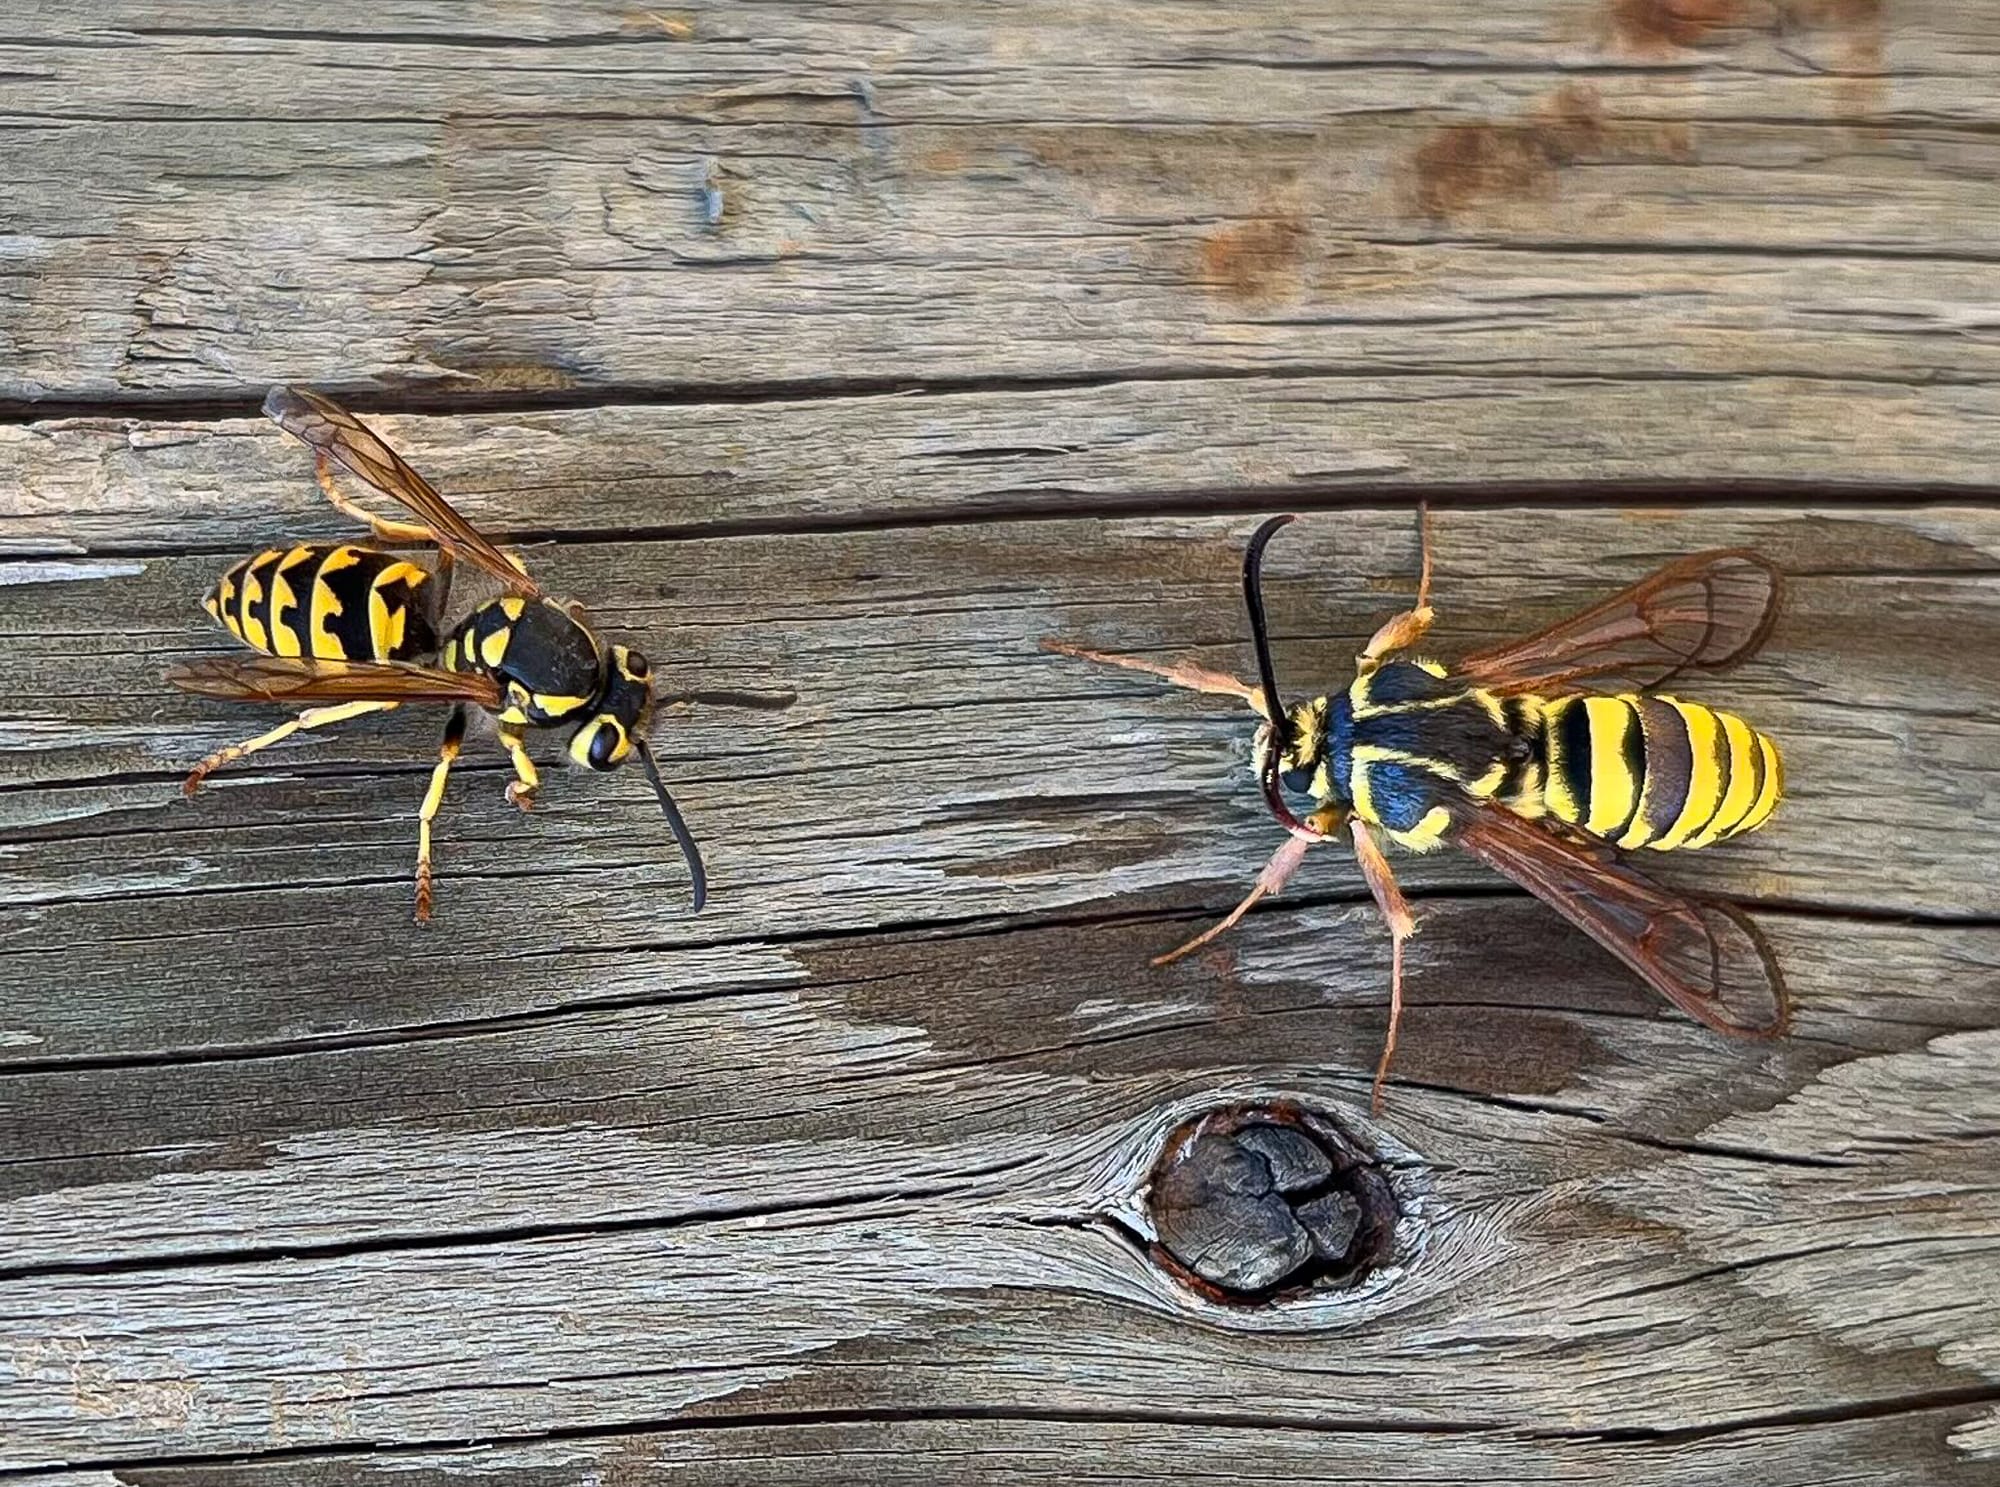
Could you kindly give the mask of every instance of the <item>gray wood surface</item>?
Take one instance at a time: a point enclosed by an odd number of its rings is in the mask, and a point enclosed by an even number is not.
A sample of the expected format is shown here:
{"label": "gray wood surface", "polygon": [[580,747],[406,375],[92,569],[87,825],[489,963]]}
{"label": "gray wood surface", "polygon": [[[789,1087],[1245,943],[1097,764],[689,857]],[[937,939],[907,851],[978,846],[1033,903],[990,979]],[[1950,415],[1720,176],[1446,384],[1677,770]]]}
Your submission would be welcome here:
{"label": "gray wood surface", "polygon": [[[1945,0],[1583,0],[1511,5],[729,6],[128,3],[11,6],[0,44],[0,1306],[0,1476],[50,1485],[1138,1480],[1947,1484],[2000,1482],[2000,775],[2000,515],[1993,476],[2000,19]],[[1332,685],[1414,583],[1416,497],[1436,505],[1440,656],[1536,625],[1680,552],[1743,543],[1787,570],[1787,609],[1759,659],[1691,694],[1742,710],[1785,744],[1792,792],[1769,831],[1658,870],[1746,904],[1774,944],[1798,1003],[1791,1037],[1732,1044],[1677,1016],[1549,912],[1452,854],[1398,862],[1422,920],[1389,1108],[1371,1120],[1366,1093],[1386,1015],[1388,943],[1351,861],[1329,852],[1218,948],[1162,972],[1145,964],[1231,904],[1278,840],[1251,789],[1241,711],[1043,652],[1048,635],[1245,669],[1239,552],[1265,510],[1309,511],[1271,550],[1269,596],[1286,677]],[[505,805],[503,757],[476,742],[440,819],[439,920],[408,923],[414,820],[440,720],[418,709],[268,752],[183,802],[186,765],[276,719],[166,690],[165,665],[227,646],[197,606],[217,571],[263,544],[350,535],[256,402],[280,378],[340,388],[465,509],[660,663],[677,696],[656,737],[715,879],[710,912],[685,918],[677,857],[639,779],[552,768],[536,814]],[[1376,1145],[1406,1201],[1392,1262],[1352,1291],[1237,1309],[1191,1295],[1148,1259],[1136,1189],[1170,1129],[1219,1102],[1304,1099]]]}

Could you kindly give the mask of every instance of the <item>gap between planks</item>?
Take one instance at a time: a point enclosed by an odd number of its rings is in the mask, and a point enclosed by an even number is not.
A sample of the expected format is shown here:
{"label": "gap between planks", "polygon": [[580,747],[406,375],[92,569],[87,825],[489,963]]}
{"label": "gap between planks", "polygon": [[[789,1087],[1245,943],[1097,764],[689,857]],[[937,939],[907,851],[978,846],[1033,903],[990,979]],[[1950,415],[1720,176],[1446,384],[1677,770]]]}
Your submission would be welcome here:
{"label": "gap between planks", "polygon": [[[1378,381],[1397,372],[1378,363],[1301,362],[1248,365],[1196,363],[1039,373],[999,372],[962,377],[838,376],[703,382],[599,382],[575,387],[446,389],[429,384],[403,387],[315,378],[306,382],[361,415],[428,416],[589,411],[618,407],[668,407],[860,400],[888,397],[954,397],[1111,389],[1134,384],[1247,383],[1294,380]],[[2000,386],[1993,378],[1932,372],[1905,376],[1857,371],[1819,373],[1798,369],[1704,371],[1665,367],[1655,370],[1542,367],[1522,369],[1477,365],[1449,370],[1411,369],[1411,378],[1449,376],[1474,381],[1729,384],[1771,380],[1923,388]],[[137,418],[168,423],[260,417],[268,383],[211,391],[124,392],[114,396],[0,397],[0,426],[74,419]],[[1610,251],[1601,245],[1550,245],[1595,254]],[[1939,255],[1892,254],[1898,259]],[[1977,263],[2000,265],[1997,256]]]}
{"label": "gap between planks", "polygon": [[[597,528],[510,526],[493,534],[510,546],[597,546],[752,538],[851,535],[940,528],[1090,520],[1141,521],[1154,518],[1247,516],[1282,510],[1314,515],[1410,509],[1422,504],[1444,513],[1497,509],[1532,511],[1618,510],[1637,506],[1692,511],[1750,506],[1907,510],[2000,508],[2000,483],[1882,485],[1865,483],[1720,479],[1706,482],[1467,482],[1461,485],[1290,484],[1265,491],[1242,485],[1117,496],[1037,486],[1032,501],[815,515]],[[182,545],[87,543],[62,551],[70,559],[240,558],[247,552],[243,543]],[[1836,577],[1888,578],[1997,576],[2000,568],[1963,567],[1930,569],[1833,568],[1786,570],[1787,578]],[[0,553],[0,573],[11,563],[46,564],[49,552]],[[1067,496],[1074,505],[1050,506],[1053,496]]]}

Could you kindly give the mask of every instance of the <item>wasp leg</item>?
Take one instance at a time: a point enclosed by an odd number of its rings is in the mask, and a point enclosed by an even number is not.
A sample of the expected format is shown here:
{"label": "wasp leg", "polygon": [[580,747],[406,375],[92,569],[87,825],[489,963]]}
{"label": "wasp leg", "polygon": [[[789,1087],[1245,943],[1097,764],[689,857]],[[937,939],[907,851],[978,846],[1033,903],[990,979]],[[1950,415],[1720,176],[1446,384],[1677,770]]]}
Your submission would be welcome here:
{"label": "wasp leg", "polygon": [[1397,1043],[1402,1007],[1403,944],[1415,931],[1414,917],[1395,880],[1390,864],[1364,823],[1357,818],[1350,822],[1356,856],[1367,884],[1392,935],[1392,979],[1389,1023],[1372,1090],[1371,1111],[1379,1116],[1383,1103],[1383,1088]]}
{"label": "wasp leg", "polygon": [[1424,504],[1419,506],[1421,562],[1420,580],[1416,606],[1395,616],[1379,627],[1358,659],[1361,669],[1370,670],[1388,655],[1416,643],[1427,633],[1434,621],[1434,614],[1429,598],[1432,570],[1432,556],[1428,507]]}
{"label": "wasp leg", "polygon": [[364,509],[347,497],[336,485],[331,458],[324,453],[316,453],[315,468],[317,480],[328,501],[342,514],[368,527],[377,539],[387,543],[402,545],[417,543],[439,545],[436,533],[427,526],[382,518]]}
{"label": "wasp leg", "polygon": [[1162,678],[1176,686],[1204,693],[1235,696],[1244,699],[1261,715],[1268,717],[1261,690],[1227,674],[1214,671],[1189,663],[1161,663],[1089,649],[1053,639],[1045,639],[1041,643],[1043,649],[1054,653],[1141,672]]}
{"label": "wasp leg", "polygon": [[517,778],[509,782],[505,793],[508,801],[524,811],[532,809],[535,794],[539,787],[539,775],[536,767],[526,750],[523,733],[502,724],[498,730],[499,739],[510,755]]}
{"label": "wasp leg", "polygon": [[441,807],[449,772],[462,747],[467,721],[466,708],[461,704],[454,708],[446,724],[437,761],[419,813],[419,846],[417,858],[415,920],[420,923],[430,920],[433,901],[432,822]]}
{"label": "wasp leg", "polygon": [[1171,951],[1154,958],[1151,963],[1156,967],[1170,964],[1210,942],[1237,924],[1254,904],[1267,895],[1280,891],[1296,870],[1305,853],[1314,843],[1314,838],[1291,835],[1277,850],[1260,873],[1250,893],[1222,920],[1190,941]]}
{"label": "wasp leg", "polygon": [[330,457],[323,453],[315,453],[316,478],[325,496],[337,511],[366,526],[378,540],[395,545],[430,544],[437,548],[435,579],[429,587],[429,617],[435,629],[441,629],[450,589],[453,561],[449,550],[439,543],[435,532],[427,526],[382,518],[362,508],[339,490]]}
{"label": "wasp leg", "polygon": [[323,727],[376,712],[390,710],[400,705],[398,701],[357,701],[309,709],[276,728],[244,743],[227,747],[208,756],[192,770],[183,785],[184,794],[191,798],[198,791],[206,777],[222,766],[277,743],[299,732]]}

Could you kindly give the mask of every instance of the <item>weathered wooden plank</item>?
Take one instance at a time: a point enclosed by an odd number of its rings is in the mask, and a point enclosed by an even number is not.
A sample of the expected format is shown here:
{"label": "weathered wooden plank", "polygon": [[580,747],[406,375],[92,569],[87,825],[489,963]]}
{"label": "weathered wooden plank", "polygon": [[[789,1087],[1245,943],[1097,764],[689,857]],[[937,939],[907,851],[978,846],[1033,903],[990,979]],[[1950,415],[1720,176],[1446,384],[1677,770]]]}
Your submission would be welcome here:
{"label": "weathered wooden plank", "polygon": [[[343,1043],[252,1048],[201,1062],[23,1071],[0,1079],[0,1270],[345,1244],[411,1243],[466,1233],[690,1221],[723,1212],[855,1201],[887,1188],[920,1190],[1071,1147],[1095,1147],[1165,1094],[1239,1082],[1245,1070],[1363,1097],[1384,1027],[1388,947],[1369,906],[1331,903],[1259,917],[1226,952],[1177,970],[1151,970],[1145,958],[1199,925],[1188,917],[872,936],[764,948],[738,965],[660,952],[522,957],[510,966],[513,998],[543,1003],[531,1016],[409,1028]],[[1517,1100],[1564,1115],[1551,1128],[1577,1132],[1562,1160],[1571,1175],[1631,1161],[1634,1141],[1685,1144],[1728,1112],[1771,1104],[1844,1059],[1921,1048],[1929,1038],[1991,1026],[2000,979],[2000,935],[1989,929],[1944,930],[1768,916],[1798,1003],[1796,1036],[1770,1047],[1709,1036],[1678,1017],[1540,907],[1517,899],[1426,900],[1425,933],[1411,957],[1411,998],[1391,1129],[1436,1155],[1441,1131],[1484,1124],[1479,1101]],[[374,996],[412,1018],[478,966],[417,962]],[[568,976],[572,999],[543,1004],[549,981]],[[1876,1117],[1848,1135],[1865,1147]]]}
{"label": "weathered wooden plank", "polygon": [[[1374,90],[1417,86],[1456,100],[1480,85],[1564,75],[1628,77],[1688,111],[1734,103],[1753,116],[1855,118],[1858,103],[1886,113],[1912,112],[1897,85],[1923,79],[1940,92],[1927,120],[1973,118],[1992,101],[1975,87],[1989,61],[1994,19],[1935,0],[1912,0],[1888,14],[1877,4],[1792,3],[1692,10],[1641,0],[1508,12],[1398,0],[1360,17],[1329,3],[1231,6],[1046,3],[1001,12],[942,13],[910,1],[745,16],[715,3],[637,12],[600,1],[555,9],[415,3],[357,6],[350,25],[332,29],[306,0],[274,0],[251,26],[221,0],[179,5],[169,25],[137,0],[76,12],[52,3],[26,5],[13,40],[44,75],[19,78],[25,98],[59,112],[121,107],[141,120],[197,98],[214,114],[295,98],[301,117],[328,122],[389,114],[482,117],[528,102],[560,115],[587,104],[592,112],[732,123],[831,115],[833,104],[891,123],[913,116],[969,120],[1043,117],[1082,124],[1116,112],[1140,119],[1229,121],[1380,106]],[[243,59],[254,58],[271,82],[244,75]],[[197,93],[190,76],[217,84],[213,95]]]}
{"label": "weathered wooden plank", "polygon": [[[922,1173],[928,1155],[856,1117],[881,1165],[876,1192],[614,1231],[4,1283],[0,1314],[17,1381],[3,1460],[9,1466],[376,1440],[451,1440],[693,1417],[918,1409],[1153,1414],[1165,1394],[1177,1419],[1219,1415],[1303,1426],[1401,1419],[1417,1429],[1721,1430],[1800,1415],[1828,1418],[1995,1398],[1994,1297],[1966,1279],[1991,1267],[2000,1227],[1990,1180],[1996,1036],[1990,1027],[1836,1065],[1769,1110],[1757,1095],[1676,1151],[1632,1141],[1575,1114],[1487,1102],[1470,1122],[1462,1099],[1405,1091],[1394,1125],[1408,1183],[1422,1186],[1404,1261],[1351,1298],[1307,1299],[1266,1314],[1231,1313],[1178,1292],[1094,1215],[1117,1205],[1190,1088],[1172,1072],[1133,1092],[1126,1112],[1038,1142],[1024,1129],[1010,1158]],[[1239,1080],[1321,1098],[1340,1089],[1292,1060],[1251,1067],[1232,1059]],[[1039,1113],[1034,1089],[989,1069],[973,1083],[987,1101]],[[1216,1071],[1200,1069],[1194,1087],[1212,1099]]]}
{"label": "weathered wooden plank", "polygon": [[1837,376],[1919,383],[1992,379],[1992,19],[1946,3],[1711,6],[1694,21],[1664,0],[1590,0],[1502,16],[1489,6],[1388,5],[1364,20],[1342,5],[1118,6],[1060,3],[968,16],[882,2],[796,16],[705,6],[655,13],[601,0],[552,20],[408,3],[357,8],[339,33],[310,5],[273,6],[251,27],[230,7],[189,7],[168,24],[138,1],[89,13],[36,6],[1,50],[18,165],[0,194],[10,225],[0,297],[5,397],[223,396],[284,377],[453,391],[537,391],[1368,366],[1515,376]]}
{"label": "weathered wooden plank", "polygon": [[[1666,158],[1586,175],[1600,190],[1496,213],[1529,221],[1521,243],[1437,240],[1428,219],[1404,206],[1328,210],[1311,180],[1275,201],[1231,191],[1144,212],[1162,178],[1298,177],[1311,163],[1370,155],[1363,192],[1429,137],[1403,126],[1390,144],[1349,141],[1344,130],[1305,130],[1281,153],[1234,138],[1192,144],[1133,179],[1104,187],[1037,160],[1033,139],[969,160],[969,187],[918,192],[909,161],[874,162],[867,129],[751,149],[730,185],[745,225],[712,227],[704,219],[702,162],[719,157],[677,130],[635,140],[625,127],[596,162],[574,162],[548,125],[506,125],[500,138],[466,140],[467,164],[436,158],[434,143],[392,139],[381,152],[409,164],[340,178],[384,193],[330,202],[317,134],[297,161],[271,160],[265,125],[238,143],[230,198],[196,210],[280,225],[240,242],[189,226],[135,259],[79,222],[45,225],[7,315],[19,354],[0,391],[19,397],[230,393],[284,377],[474,392],[984,377],[1389,366],[1500,376],[1838,376],[1903,383],[1991,381],[1994,354],[1982,327],[1996,272],[1976,244],[1908,245],[1943,220],[1982,240],[1992,224],[1973,193],[1995,164],[1955,135],[1939,143],[1941,185],[1886,216],[1883,249],[1796,247],[1796,199],[1827,198],[1845,216],[1862,180],[1760,178],[1758,199],[1785,201],[1781,227],[1742,221],[1744,156],[1823,153],[1818,136],[1717,147],[1727,201],[1679,181],[1696,170]],[[1695,198],[1684,221],[1594,250],[1599,221],[1684,194]],[[196,144],[183,136],[132,170],[134,193]],[[1861,174],[1894,180],[1908,143],[1892,133]],[[1082,169],[1133,155],[1121,133],[1098,142]],[[56,153],[67,169],[111,142],[88,137]],[[951,132],[918,147],[947,160],[967,154]],[[543,220],[548,198],[589,204]],[[469,183],[440,205],[438,177]],[[278,185],[252,193],[242,183],[270,172]],[[1075,149],[1065,128],[1045,148]]]}
{"label": "weathered wooden plank", "polygon": [[[1787,483],[1814,499],[1808,479],[1872,487],[1987,490],[1991,475],[1967,429],[2000,426],[2000,395],[1984,387],[1920,388],[1774,377],[1734,383],[1725,395],[1707,381],[1586,382],[1359,375],[1124,383],[1091,388],[498,413],[447,418],[377,415],[370,420],[478,523],[500,532],[609,536],[1129,510],[1217,502],[1350,500],[1402,489],[1436,495],[1498,484],[1530,497],[1569,482],[1617,482],[1700,494],[1711,481]],[[303,449],[262,418],[195,422],[78,419],[0,427],[0,556],[252,550],[275,540],[353,532],[321,499]],[[1991,552],[1956,554],[1930,549],[1924,565],[1985,562]]]}
{"label": "weathered wooden plank", "polygon": [[859,1471],[882,1484],[1050,1483],[1076,1480],[1080,1462],[1096,1475],[1134,1482],[1224,1481],[1262,1487],[1378,1479],[1467,1485],[1498,1480],[1544,1487],[1581,1481],[1683,1487],[1732,1487],[1748,1479],[1770,1487],[1821,1487],[1831,1479],[1861,1487],[1895,1487],[1915,1479],[1944,1486],[1990,1481],[1989,1468],[1952,1452],[1947,1438],[1978,1412],[1958,1405],[1832,1425],[1772,1423],[1684,1441],[1566,1438],[1556,1427],[1533,1432],[1304,1430],[1175,1420],[1103,1421],[1042,1415],[1022,1418],[925,1418],[710,1427],[696,1421],[672,1430],[525,1444],[285,1457],[278,1460],[26,1476],[37,1487],[259,1487],[268,1482],[324,1487],[382,1483],[402,1487],[453,1487],[468,1480],[504,1487],[567,1487],[578,1482],[766,1484],[850,1482]]}
{"label": "weathered wooden plank", "polygon": [[[127,578],[0,587],[10,789],[1,795],[0,1021],[15,1059],[121,1056],[455,1022],[617,995],[619,956],[636,947],[651,962],[632,977],[687,990],[769,974],[772,947],[815,935],[994,915],[1225,903],[1272,847],[1271,830],[1242,776],[1247,720],[1216,704],[1040,653],[1048,633],[1244,665],[1236,574],[1243,519],[1044,522],[830,535],[559,547],[537,555],[558,588],[600,596],[608,623],[658,653],[675,688],[744,695],[664,720],[660,734],[687,811],[708,844],[717,893],[708,915],[685,920],[672,852],[636,781],[556,774],[532,819],[505,807],[490,750],[457,781],[442,836],[441,923],[429,934],[407,924],[410,822],[430,750],[427,724],[390,719],[266,757],[185,806],[173,771],[269,715],[170,695],[157,671],[213,632],[193,605],[217,559],[166,558]],[[1759,510],[1694,514],[1470,511],[1440,522],[1441,655],[1542,620],[1680,550],[1750,541],[1800,574],[1765,658],[1701,694],[1743,708],[1786,742],[1793,796],[1777,828],[1665,872],[1713,890],[1799,905],[1956,918],[1994,914],[1989,698],[1997,690],[1992,517],[1977,511],[1818,513]],[[1415,537],[1408,513],[1339,513],[1297,525],[1271,565],[1287,674],[1336,679],[1357,642],[1407,591]],[[1492,881],[1448,853],[1407,865],[1417,888]],[[1359,893],[1352,867],[1328,853],[1300,889]],[[511,982],[482,973],[497,960],[516,965]],[[78,963],[73,945],[117,947]],[[384,956],[405,970],[382,986]]]}
{"label": "weathered wooden plank", "polygon": [[[0,1470],[89,1461],[118,1479],[755,1480],[1121,1477],[1975,1481],[2000,1449],[1995,1133],[1995,516],[1978,510],[1453,511],[1440,524],[1445,654],[1533,622],[1689,547],[1744,541],[1795,572],[1791,607],[1765,659],[1709,689],[1785,739],[1795,796],[1774,830],[1674,876],[1756,901],[1800,1001],[1797,1032],[1769,1048],[1726,1043],[1673,1016],[1550,915],[1448,857],[1407,868],[1423,897],[1400,1079],[1379,1125],[1358,1113],[1384,1016],[1385,945],[1349,866],[1328,859],[1220,951],[1160,974],[1143,962],[1229,899],[1274,841],[1244,783],[1240,716],[1036,651],[1046,633],[1244,664],[1234,566],[1247,518],[990,521],[1580,482],[1807,482],[1984,493],[1990,420],[1994,18],[1965,6],[1568,0],[1556,7],[1039,5],[961,14],[879,0],[831,9],[364,5],[341,15],[275,0],[256,15],[198,4],[17,7],[0,50],[14,167],[0,186],[0,398],[243,407],[279,378],[383,389],[398,406],[630,403],[384,424],[481,521],[556,544],[533,557],[705,698],[662,732],[717,873],[715,912],[680,920],[671,851],[634,782],[557,776],[533,820],[504,808],[491,762],[466,768],[444,829],[444,918],[430,935],[407,926],[409,831],[430,725],[382,726],[270,758],[184,809],[171,788],[188,756],[258,725],[159,690],[160,666],[215,639],[193,607],[224,552],[342,531],[268,426],[76,420],[0,428],[0,872]],[[1412,1202],[1399,1260],[1355,1295],[1237,1313],[1190,1299],[1113,1226],[1164,1130],[1214,1100],[1279,1092],[1316,1099],[1380,1142]],[[1338,678],[1356,641],[1410,589],[1407,513],[1330,513],[1287,534],[1271,585],[1288,676]]]}
{"label": "weathered wooden plank", "polygon": [[[1980,718],[1991,695],[1992,517],[1979,510],[1466,511],[1440,522],[1442,652],[1536,621],[1674,551],[1738,540],[1769,550],[1798,576],[1767,657],[1704,693],[1743,705],[1792,749],[1795,799],[1778,828],[1687,873],[1722,890],[1838,911],[1764,916],[1800,1000],[1796,1035],[1763,1048],[1690,1028],[1530,902],[1441,899],[1415,951],[1402,1081],[1381,1127],[1357,1113],[1381,1025],[1385,948],[1365,905],[1325,903],[1260,915],[1223,951],[1163,974],[1142,964],[1256,863],[1271,840],[1240,785],[1241,720],[1134,679],[1072,670],[1033,648],[1050,631],[1241,664],[1235,571],[1244,519],[1135,519],[559,546],[537,555],[558,585],[600,594],[622,630],[673,634],[687,683],[794,699],[771,712],[705,704],[681,733],[689,809],[714,844],[717,914],[681,923],[625,797],[558,778],[544,818],[515,820],[489,767],[450,835],[443,933],[406,928],[401,813],[423,765],[392,738],[332,740],[309,771],[280,761],[161,830],[171,778],[91,776],[204,710],[152,689],[213,559],[178,555],[102,580],[47,565],[0,592],[28,756],[5,809],[15,905],[0,922],[10,1072],[0,1072],[3,1365],[21,1402],[0,1433],[8,1466],[624,1428],[666,1420],[937,1410],[1215,1416],[1315,1430],[1407,1419],[1415,1431],[1736,1432],[1951,1403],[1964,1450],[1992,1437],[1995,1312],[1977,1285],[2000,1241],[1992,1193],[1995,931],[1870,923],[1848,907],[1990,916]],[[1262,1318],[1191,1301],[1105,1225],[1178,1115],[1234,1093],[1307,1096],[1377,1133],[1420,1198],[1405,1259],[1353,1300],[1312,1300]],[[1360,511],[1300,524],[1270,570],[1286,668],[1330,667],[1409,586],[1409,514]],[[1894,1446],[1896,1465],[1958,1470],[1935,1424]],[[1409,873],[1434,889],[1479,880],[1446,859]],[[275,819],[272,800],[326,807],[330,825]],[[1330,861],[1315,886],[1359,896],[1349,869]],[[62,718],[73,752],[46,750],[41,717]]]}

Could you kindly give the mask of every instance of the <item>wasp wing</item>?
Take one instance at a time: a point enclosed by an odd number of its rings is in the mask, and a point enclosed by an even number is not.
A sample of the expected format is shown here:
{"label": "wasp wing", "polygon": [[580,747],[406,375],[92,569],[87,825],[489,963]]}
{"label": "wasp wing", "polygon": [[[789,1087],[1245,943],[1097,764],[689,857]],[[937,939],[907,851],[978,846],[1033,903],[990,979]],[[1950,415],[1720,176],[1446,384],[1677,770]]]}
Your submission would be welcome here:
{"label": "wasp wing", "polygon": [[1641,689],[1659,686],[1685,669],[1720,670],[1748,656],[1764,641],[1776,616],[1781,588],[1780,572],[1768,560],[1745,549],[1724,549],[1695,554],[1672,563],[1603,602],[1522,639],[1469,655],[1452,670],[1474,684],[1500,691],[1559,691],[1589,678],[1619,674]]}
{"label": "wasp wing", "polygon": [[166,679],[181,689],[200,696],[237,700],[325,703],[352,701],[464,701],[496,710],[502,705],[501,686],[492,676],[400,663],[356,663],[258,655],[243,657],[209,657],[169,669]]}
{"label": "wasp wing", "polygon": [[1788,992],[1765,940],[1749,919],[1732,907],[1671,893],[1616,859],[1609,851],[1579,844],[1494,803],[1466,807],[1454,839],[1459,845],[1563,914],[1688,1015],[1723,1034],[1769,1038],[1783,1032],[1789,1017]]}
{"label": "wasp wing", "polygon": [[454,555],[487,570],[516,594],[538,598],[541,590],[490,541],[453,509],[437,490],[356,417],[330,399],[309,389],[277,386],[267,395],[262,410],[286,430],[360,479],[398,502],[430,527],[439,544]]}

